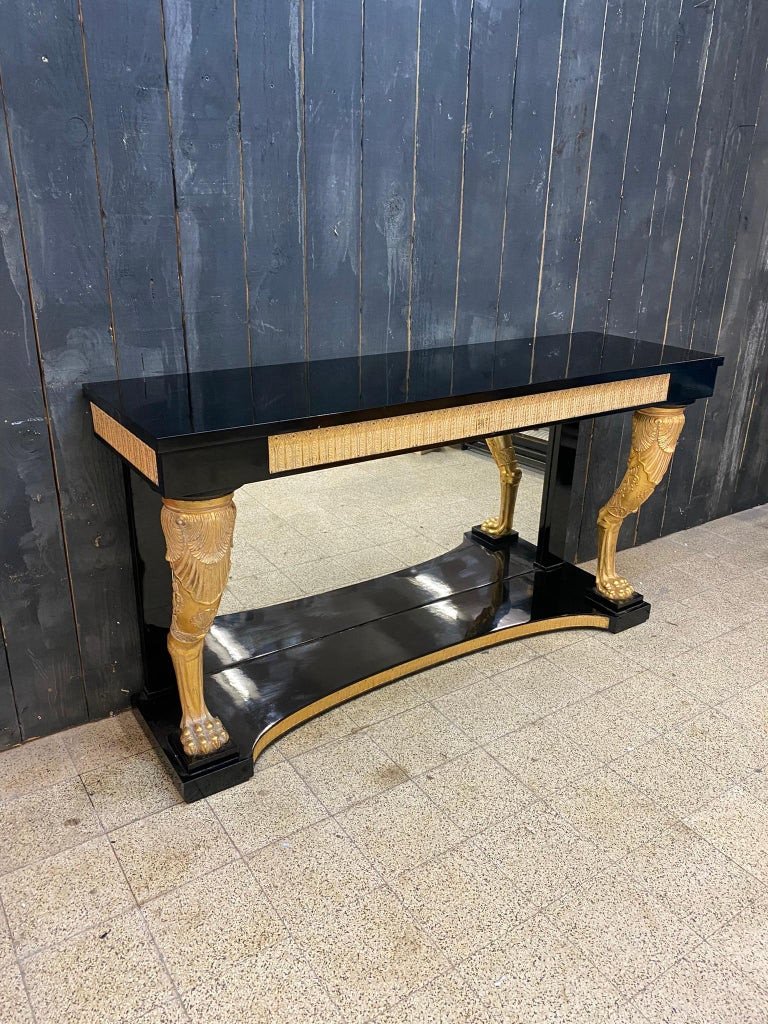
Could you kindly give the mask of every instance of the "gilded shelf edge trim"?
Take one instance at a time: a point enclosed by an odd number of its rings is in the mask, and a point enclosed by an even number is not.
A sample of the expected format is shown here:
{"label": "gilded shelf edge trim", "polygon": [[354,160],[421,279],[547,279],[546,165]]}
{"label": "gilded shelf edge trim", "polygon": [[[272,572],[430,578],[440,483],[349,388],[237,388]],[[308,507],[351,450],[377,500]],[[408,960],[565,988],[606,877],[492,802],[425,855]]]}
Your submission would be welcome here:
{"label": "gilded shelf edge trim", "polygon": [[269,472],[275,473],[330,464],[426,446],[443,444],[475,437],[485,437],[502,432],[622,409],[639,407],[665,401],[669,390],[670,374],[584,386],[546,393],[472,404],[455,408],[429,411],[268,436]]}
{"label": "gilded shelf edge trim", "polygon": [[252,754],[254,762],[268,746],[293,728],[340,704],[386,684],[452,659],[517,638],[543,633],[573,628],[609,628],[610,621],[608,616],[595,614],[581,614],[561,617],[516,625],[453,645],[362,679],[327,696],[303,708],[270,727],[254,744]]}
{"label": "gilded shelf edge trim", "polygon": [[155,484],[159,483],[156,454],[152,448],[129,431],[96,405],[90,403],[94,433],[100,437],[141,473]]}

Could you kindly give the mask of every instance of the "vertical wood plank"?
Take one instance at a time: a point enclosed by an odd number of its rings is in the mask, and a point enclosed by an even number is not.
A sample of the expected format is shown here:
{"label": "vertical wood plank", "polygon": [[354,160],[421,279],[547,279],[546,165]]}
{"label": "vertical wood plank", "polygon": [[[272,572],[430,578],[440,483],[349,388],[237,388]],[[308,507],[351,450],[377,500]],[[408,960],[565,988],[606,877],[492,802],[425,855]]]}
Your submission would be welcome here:
{"label": "vertical wood plank", "polygon": [[359,284],[361,142],[362,0],[315,0],[305,8],[304,34],[307,239],[307,295],[308,353],[311,360],[356,354],[359,350]]}
{"label": "vertical wood plank", "polygon": [[[408,348],[408,311],[413,193],[416,98],[420,12],[421,0],[393,0],[387,3],[366,3],[363,59],[365,84],[362,153],[361,348],[362,354],[404,351]],[[363,398],[372,402],[391,400],[405,389],[405,364],[397,379],[366,379],[361,382]]]}
{"label": "vertical wood plank", "polygon": [[115,377],[116,367],[92,143],[92,130],[85,84],[81,30],[75,0],[54,0],[41,5],[4,5],[4,31],[0,39],[0,62],[21,213],[21,223],[28,262],[61,497],[61,507],[89,714],[95,718],[125,704],[140,682],[140,660],[122,479],[116,461],[93,436],[79,386],[85,381]]}
{"label": "vertical wood plank", "polygon": [[180,245],[188,360],[191,371],[250,365],[250,351],[246,295],[237,78],[234,13],[232,0],[209,0],[204,4],[187,0],[162,0],[163,6]]}
{"label": "vertical wood plank", "polygon": [[[572,322],[575,285],[579,267],[579,252],[592,159],[598,83],[600,78],[608,5],[590,0],[568,0],[565,11],[551,162],[547,191],[547,202],[535,323],[536,338],[570,332]],[[534,351],[532,380],[541,380],[567,371],[568,354],[561,346],[551,347],[537,341]]]}
{"label": "vertical wood plank", "polygon": [[[3,366],[0,376],[0,611],[5,641],[0,647],[0,747],[34,736],[52,732],[83,720],[86,707],[54,475],[46,411],[43,397],[4,118],[0,124],[0,299]],[[10,669],[18,697],[19,721],[12,695]]]}
{"label": "vertical wood plank", "polygon": [[454,344],[486,343],[495,341],[507,186],[510,165],[509,157],[511,117],[514,94],[520,8],[520,0],[475,0],[470,64],[464,176],[454,338]]}
{"label": "vertical wood plank", "polygon": [[245,207],[252,356],[253,365],[301,361],[305,354],[304,293],[304,193],[303,155],[301,0],[237,0],[237,31],[240,75]]}
{"label": "vertical wood plank", "polygon": [[[410,316],[410,347],[412,352],[448,345],[453,335],[463,170],[464,139],[472,21],[473,0],[457,0],[449,5],[436,0],[422,0],[420,40],[418,105]],[[417,399],[427,387],[450,386],[450,366],[411,360],[408,385],[409,395]],[[429,366],[429,374],[422,374],[422,366]]]}
{"label": "vertical wood plank", "polygon": [[544,225],[547,179],[551,152],[556,89],[564,11],[564,0],[523,0],[521,9],[516,82],[511,139],[509,180],[507,191],[506,223],[497,333],[498,337],[531,337],[534,332],[542,234]]}
{"label": "vertical wood plank", "polygon": [[132,4],[114,4],[107,0],[82,0],[87,76],[91,107],[115,332],[119,347],[121,372],[124,377],[180,372],[186,365],[183,335],[174,197],[169,150],[170,146],[161,12],[159,4],[141,5],[141,17]]}

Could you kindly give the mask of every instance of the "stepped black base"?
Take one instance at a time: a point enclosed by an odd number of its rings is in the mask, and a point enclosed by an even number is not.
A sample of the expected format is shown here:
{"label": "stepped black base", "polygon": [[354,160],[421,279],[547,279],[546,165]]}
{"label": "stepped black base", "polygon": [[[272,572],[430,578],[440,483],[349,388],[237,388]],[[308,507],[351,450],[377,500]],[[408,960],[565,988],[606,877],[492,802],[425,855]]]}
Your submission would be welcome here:
{"label": "stepped black base", "polygon": [[543,572],[534,565],[536,548],[518,538],[490,548],[468,535],[458,548],[426,563],[353,586],[277,606],[217,617],[205,644],[206,693],[209,710],[222,719],[232,738],[226,749],[205,758],[187,759],[178,743],[180,707],[175,687],[141,697],[136,704],[147,730],[163,756],[185,801],[191,802],[246,780],[253,775],[253,760],[278,736],[325,710],[386,683],[431,666],[518,637],[567,628],[603,628],[615,633],[646,620],[651,606],[642,601],[623,610],[597,606],[593,598],[594,576],[567,563]]}

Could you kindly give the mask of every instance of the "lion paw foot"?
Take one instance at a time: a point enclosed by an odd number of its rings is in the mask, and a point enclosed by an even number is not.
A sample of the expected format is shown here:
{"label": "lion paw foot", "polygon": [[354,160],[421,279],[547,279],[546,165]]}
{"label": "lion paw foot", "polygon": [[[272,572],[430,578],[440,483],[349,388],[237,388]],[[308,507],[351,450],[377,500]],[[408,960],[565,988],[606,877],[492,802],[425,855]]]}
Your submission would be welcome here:
{"label": "lion paw foot", "polygon": [[634,596],[636,591],[626,578],[616,576],[597,580],[597,588],[600,593],[607,598],[613,601],[619,602],[628,600]]}
{"label": "lion paw foot", "polygon": [[481,523],[480,530],[487,535],[493,537],[501,537],[506,531],[504,524],[500,522],[499,517],[490,517]]}
{"label": "lion paw foot", "polygon": [[181,742],[185,753],[191,757],[211,754],[223,747],[229,740],[229,736],[220,719],[210,715],[206,715],[201,719],[190,721],[183,725],[181,732]]}

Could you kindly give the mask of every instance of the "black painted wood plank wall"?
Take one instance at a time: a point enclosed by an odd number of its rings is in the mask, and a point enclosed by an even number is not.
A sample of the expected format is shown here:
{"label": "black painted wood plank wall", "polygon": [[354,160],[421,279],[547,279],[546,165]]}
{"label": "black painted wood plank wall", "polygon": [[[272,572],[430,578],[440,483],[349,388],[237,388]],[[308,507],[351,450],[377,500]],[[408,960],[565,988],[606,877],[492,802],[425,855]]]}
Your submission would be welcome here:
{"label": "black painted wood plank wall", "polygon": [[[0,0],[0,76],[3,122],[0,138],[0,563],[0,747],[124,707],[138,685],[138,648],[121,478],[113,459],[93,441],[78,387],[83,380],[211,367],[487,341],[503,334],[536,335],[530,372],[534,378],[547,367],[546,333],[571,329],[608,330],[726,354],[717,394],[692,411],[668,480],[621,539],[634,544],[768,500],[768,13],[762,0],[392,0],[138,0],[130,5],[98,0],[56,0],[28,6]],[[581,494],[570,523],[571,554],[593,555],[595,513],[621,474],[629,442],[629,419],[618,415],[584,425],[576,462]],[[370,401],[406,382],[360,380]],[[422,386],[415,360],[407,382],[413,396]]]}

